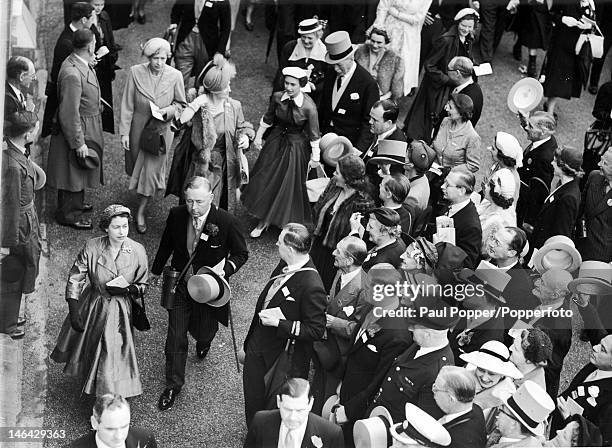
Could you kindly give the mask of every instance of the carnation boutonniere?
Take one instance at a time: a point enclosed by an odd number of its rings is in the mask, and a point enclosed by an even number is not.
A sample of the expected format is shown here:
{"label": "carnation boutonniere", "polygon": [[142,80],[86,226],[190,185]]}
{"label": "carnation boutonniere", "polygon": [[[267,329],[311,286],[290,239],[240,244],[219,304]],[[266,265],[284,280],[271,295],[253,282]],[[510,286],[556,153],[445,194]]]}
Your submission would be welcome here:
{"label": "carnation boutonniere", "polygon": [[214,237],[218,235],[219,231],[219,227],[217,225],[210,223],[208,223],[205,228],[206,231],[210,237]]}
{"label": "carnation boutonniere", "polygon": [[321,438],[318,436],[314,435],[311,437],[311,441],[314,447],[318,448],[322,448],[323,447],[323,443]]}
{"label": "carnation boutonniere", "polygon": [[374,323],[371,327],[366,330],[367,333],[369,338],[372,338],[381,328],[379,325],[375,324]]}
{"label": "carnation boutonniere", "polygon": [[125,253],[128,254],[132,253],[133,250],[131,246],[129,245],[123,245],[120,250],[121,253]]}
{"label": "carnation boutonniere", "polygon": [[590,396],[594,397],[592,398],[597,398],[599,395],[600,390],[598,386],[596,385],[592,385],[594,386],[589,386],[587,390]]}
{"label": "carnation boutonniere", "polygon": [[473,334],[472,332],[464,332],[459,336],[458,341],[458,345],[463,346],[470,344]]}

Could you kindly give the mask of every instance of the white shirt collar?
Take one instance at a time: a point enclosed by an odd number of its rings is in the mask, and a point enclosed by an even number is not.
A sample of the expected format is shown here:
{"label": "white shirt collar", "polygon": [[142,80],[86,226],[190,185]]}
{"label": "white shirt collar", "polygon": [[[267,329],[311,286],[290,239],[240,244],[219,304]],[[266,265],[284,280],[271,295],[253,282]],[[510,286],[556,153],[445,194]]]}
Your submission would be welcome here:
{"label": "white shirt collar", "polygon": [[296,444],[292,447],[285,447],[285,438],[289,430],[281,420],[281,423],[279,433],[278,448],[299,448],[302,444],[308,421],[307,418],[302,425],[294,430],[296,436],[294,440]]}
{"label": "white shirt collar", "polygon": [[350,80],[352,77],[357,65],[355,61],[354,60],[350,68],[347,73],[342,76],[342,86],[346,85]]}
{"label": "white shirt collar", "polygon": [[591,382],[601,380],[601,379],[612,378],[612,371],[606,371],[598,369],[597,369],[586,377],[584,381],[585,382]]}
{"label": "white shirt collar", "polygon": [[469,85],[474,83],[473,79],[471,77],[469,80],[464,83],[457,86],[453,91],[453,93],[458,93],[462,91],[463,89]]}
{"label": "white shirt collar", "polygon": [[70,22],[69,27],[73,32],[79,31],[78,30],[78,28],[77,28],[71,23]]}
{"label": "white shirt collar", "polygon": [[535,141],[537,142],[532,142],[532,146],[531,148],[532,150],[540,146],[552,138],[549,136],[546,138],[541,140]]}
{"label": "white shirt collar", "polygon": [[[304,100],[304,95],[300,90],[300,93],[294,98],[293,99],[294,103],[299,107],[302,107]],[[286,92],[285,91],[281,97],[281,101],[285,101],[289,99],[290,99],[290,95]]]}
{"label": "white shirt collar", "polygon": [[396,128],[396,125],[393,125],[390,129],[377,136],[377,141],[385,139],[394,132],[395,132]]}
{"label": "white shirt collar", "polygon": [[287,265],[287,271],[293,271],[302,268],[306,264],[307,264],[310,258],[309,255],[304,255],[302,259],[301,257],[296,263],[289,265]]}
{"label": "white shirt collar", "polygon": [[360,267],[359,269],[355,269],[355,270],[348,273],[341,274],[340,279],[341,284],[341,288],[343,288],[353,279],[360,273],[361,269]]}
{"label": "white shirt collar", "polygon": [[438,420],[439,423],[444,424],[451,421],[460,416],[466,414],[472,410],[470,409],[467,410],[455,413],[449,414],[443,416],[439,419]]}
{"label": "white shirt collar", "polygon": [[448,216],[451,217],[467,206],[470,201],[470,197],[464,201],[460,202],[456,204],[452,204],[449,209]]}
{"label": "white shirt collar", "polygon": [[75,57],[79,60],[87,67],[89,67],[89,63],[84,59],[75,53],[73,53]]}
{"label": "white shirt collar", "polygon": [[[97,432],[96,431],[95,440],[97,448],[111,448],[103,442],[101,440],[99,437]],[[123,448],[125,448],[125,441],[123,444]]]}
{"label": "white shirt collar", "polygon": [[446,341],[446,342],[440,345],[431,347],[420,347],[417,351],[414,357],[415,359],[430,353],[440,350],[449,345],[448,341]]}
{"label": "white shirt collar", "polygon": [[291,54],[288,59],[290,61],[294,61],[304,59],[309,59],[321,61],[325,61],[325,55],[327,54],[327,50],[326,46],[322,43],[320,39],[316,40],[309,55],[304,47],[300,38],[298,38],[296,46]]}

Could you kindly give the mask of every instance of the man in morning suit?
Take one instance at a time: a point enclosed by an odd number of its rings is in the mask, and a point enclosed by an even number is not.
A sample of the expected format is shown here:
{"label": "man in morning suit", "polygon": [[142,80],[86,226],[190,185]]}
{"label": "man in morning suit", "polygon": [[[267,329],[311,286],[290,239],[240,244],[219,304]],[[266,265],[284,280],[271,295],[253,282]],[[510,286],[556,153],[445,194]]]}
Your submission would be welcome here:
{"label": "man in morning suit", "polygon": [[357,64],[354,59],[354,50],[347,32],[343,31],[337,31],[326,37],[325,42],[328,52],[325,58],[327,63],[333,65],[325,75],[321,103],[319,109],[319,120],[322,133],[334,132],[339,135],[347,137],[359,151],[364,152],[371,145],[372,137],[370,130],[370,111],[375,102],[379,99],[379,92],[376,82],[366,69]]}
{"label": "man in morning suit", "polygon": [[551,113],[540,111],[536,111],[530,117],[522,119],[522,125],[530,142],[524,151],[523,160],[523,167],[517,169],[521,182],[520,194],[517,203],[517,223],[520,228],[525,223],[533,224],[542,205],[549,193],[553,175],[552,161],[558,145],[554,135],[556,128],[556,121]]}
{"label": "man in morning suit", "polygon": [[461,167],[456,167],[451,170],[447,176],[442,186],[442,191],[445,199],[451,204],[446,216],[452,217],[454,222],[455,236],[456,246],[464,250],[468,256],[466,263],[469,268],[474,269],[476,266],[481,253],[482,237],[482,230],[479,216],[475,206],[470,198],[475,186],[475,178],[474,174]]}
{"label": "man in morning suit", "polygon": [[475,381],[467,374],[465,369],[457,366],[443,366],[440,371],[432,387],[433,396],[436,403],[445,415],[438,419],[439,423],[443,424],[451,436],[451,447],[456,448],[484,448],[486,444],[486,432],[484,415],[481,408],[473,403],[476,387]]}
{"label": "man in morning suit", "polygon": [[57,126],[56,114],[59,103],[58,90],[57,83],[60,70],[64,60],[74,51],[73,38],[75,32],[80,29],[89,29],[92,24],[92,14],[94,10],[93,6],[86,2],[78,2],[73,4],[70,9],[70,15],[71,21],[65,28],[60,35],[55,46],[52,67],[47,83],[45,93],[47,100],[45,108],[41,135],[41,139],[58,131]]}
{"label": "man in morning suit", "polygon": [[[6,68],[6,77],[4,101],[4,115],[5,119],[17,112],[24,112],[28,107],[26,99],[25,92],[31,86],[32,81],[36,79],[36,73],[34,65],[30,60],[22,56],[13,56],[8,60]],[[29,108],[31,110],[34,108]]]}
{"label": "man in morning suit", "polygon": [[249,428],[243,448],[264,448],[275,447],[288,448],[311,447],[319,448],[324,447],[343,448],[344,445],[341,428],[311,412],[314,400],[310,392],[310,386],[307,380],[302,378],[289,378],[281,387],[276,398],[278,410],[258,411],[255,415]]}
{"label": "man in morning suit", "polygon": [[[472,99],[473,107],[472,116],[470,120],[475,129],[481,115],[483,107],[483,94],[480,85],[474,81],[473,64],[472,60],[463,56],[459,56],[452,58],[448,65],[448,75],[451,80],[456,86],[450,93],[461,93],[466,95]],[[441,113],[446,117],[446,110]]]}
{"label": "man in morning suit", "polygon": [[347,236],[338,242],[332,254],[334,258],[334,265],[338,270],[331,286],[326,313],[326,335],[322,341],[315,342],[314,349],[315,353],[314,360],[315,372],[313,380],[313,393],[315,397],[314,412],[320,416],[324,402],[335,393],[342,376],[346,355],[352,344],[351,337],[363,314],[368,311],[369,307],[362,298],[362,291],[366,275],[361,267],[367,253],[367,248],[364,241],[354,236]]}
{"label": "man in morning suit", "polygon": [[402,277],[391,264],[382,263],[372,267],[368,274],[364,294],[364,298],[371,307],[370,311],[364,315],[351,337],[353,343],[347,354],[346,366],[339,395],[339,403],[332,408],[333,417],[338,424],[342,424],[346,445],[353,446],[353,426],[356,421],[368,417],[367,412],[386,374],[397,356],[406,350],[413,341],[405,319],[390,317],[388,311],[397,309],[400,305],[399,297],[395,294],[378,294],[386,285],[394,285],[402,281]]}
{"label": "man in morning suit", "polygon": [[4,261],[0,295],[0,333],[8,334],[12,339],[22,339],[25,333],[22,327],[25,323],[25,319],[19,319],[19,312],[23,294],[25,298],[34,292],[38,270],[40,254],[39,223],[34,203],[35,190],[40,189],[44,186],[44,171],[29,159],[30,148],[38,129],[38,119],[36,113],[23,110],[4,117],[4,135],[7,147],[2,153],[2,189],[0,217],[0,261],[9,255],[15,262],[16,269],[14,278],[7,274],[6,268],[9,260]]}
{"label": "man in morning suit", "polygon": [[57,208],[54,217],[59,224],[72,227],[78,230],[92,230],[91,220],[83,214],[92,210],[91,204],[85,202],[85,189],[96,187],[103,183],[103,156],[104,140],[101,114],[102,110],[100,88],[96,74],[90,64],[94,59],[95,37],[89,29],[80,29],[75,32],[73,38],[74,51],[63,61],[57,80],[57,90],[59,101],[57,117],[58,132],[52,135],[50,140],[47,170],[48,184],[57,189]]}
{"label": "man in morning suit", "polygon": [[131,417],[129,404],[122,396],[115,394],[106,394],[96,398],[91,419],[92,432],[72,442],[69,448],[158,448],[153,432],[143,429],[131,427],[130,422]]}
{"label": "man in morning suit", "polygon": [[187,279],[203,266],[214,267],[216,271],[227,279],[242,267],[248,258],[248,249],[238,221],[234,216],[212,204],[214,195],[207,179],[197,176],[187,180],[185,188],[185,205],[172,208],[167,219],[165,228],[151,271],[155,275],[161,274],[168,259],[172,255],[171,265],[174,270],[181,272],[192,256],[193,260],[184,279],[177,286],[174,302],[168,310],[169,320],[165,349],[166,365],[166,388],[160,397],[158,407],[163,411],[171,408],[185,381],[185,370],[188,348],[188,331],[196,341],[196,354],[201,359],[206,357],[218,328],[218,323],[228,326],[229,304],[218,308],[194,301],[187,292]]}
{"label": "man in morning suit", "polygon": [[176,67],[183,75],[186,90],[194,87],[194,83],[189,81],[193,77],[197,77],[208,61],[212,59],[215,53],[225,54],[231,30],[231,20],[230,3],[226,0],[176,0],[171,12],[169,32],[173,30],[177,33],[175,47],[175,59]]}
{"label": "man in morning suit", "polygon": [[256,411],[272,408],[277,386],[271,384],[267,391],[264,377],[285,349],[293,345],[293,352],[288,374],[294,377],[307,378],[309,373],[310,353],[313,341],[319,340],[324,336],[326,322],[325,311],[327,303],[326,295],[321,278],[309,256],[309,252],[312,242],[312,236],[303,224],[289,223],[282,229],[277,242],[278,250],[281,260],[272,273],[271,277],[258,298],[253,318],[244,343],[245,354],[243,376],[246,422],[249,427]]}
{"label": "man in morning suit", "polygon": [[562,428],[567,414],[571,413],[566,401],[572,398],[583,408],[582,416],[598,426],[603,438],[603,446],[612,446],[612,334],[601,339],[600,343],[594,346],[590,354],[590,363],[583,367],[575,376],[568,387],[559,397],[557,410],[553,413],[551,438],[557,430]]}

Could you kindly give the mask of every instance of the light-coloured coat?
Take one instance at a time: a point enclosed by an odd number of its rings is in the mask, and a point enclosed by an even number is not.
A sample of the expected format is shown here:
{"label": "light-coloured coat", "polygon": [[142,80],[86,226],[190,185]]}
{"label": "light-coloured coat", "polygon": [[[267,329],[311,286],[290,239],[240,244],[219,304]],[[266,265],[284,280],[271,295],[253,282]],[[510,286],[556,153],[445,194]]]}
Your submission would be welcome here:
{"label": "light-coloured coat", "polygon": [[[51,137],[48,159],[47,172],[47,182],[50,186],[60,189],[75,192],[94,187],[103,182],[102,164],[103,160],[102,150],[104,146],[101,113],[100,90],[95,72],[73,53],[62,64],[58,77],[57,85],[59,102],[58,112],[59,133]],[[99,167],[94,169],[83,169],[76,165],[75,158],[69,158],[69,153],[84,145],[86,140],[90,140],[98,144],[101,150],[98,154],[100,161]]]}
{"label": "light-coloured coat", "polygon": [[438,158],[438,162],[444,167],[450,167],[463,166],[473,173],[478,172],[481,159],[481,138],[474,129],[472,124],[468,121],[455,130],[451,130],[451,119],[447,117],[442,121],[437,135],[432,144],[433,148],[436,152]]}
{"label": "light-coloured coat", "polygon": [[[400,99],[404,94],[404,79],[405,67],[403,59],[390,49],[387,49],[382,56],[374,65],[374,69],[376,73],[375,79],[377,83],[381,97],[390,93],[392,99]],[[370,54],[367,44],[362,44],[357,49],[355,53],[355,61],[371,73],[370,68]]]}

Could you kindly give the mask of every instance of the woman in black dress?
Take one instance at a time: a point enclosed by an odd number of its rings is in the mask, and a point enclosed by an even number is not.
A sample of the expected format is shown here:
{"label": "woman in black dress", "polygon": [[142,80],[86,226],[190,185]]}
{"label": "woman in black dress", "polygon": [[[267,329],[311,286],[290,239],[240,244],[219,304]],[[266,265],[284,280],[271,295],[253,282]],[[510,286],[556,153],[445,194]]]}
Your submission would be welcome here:
{"label": "woman in black dress", "polygon": [[[283,69],[285,92],[275,92],[271,97],[268,109],[262,119],[253,143],[261,151],[252,172],[250,182],[244,191],[243,202],[249,212],[259,219],[259,223],[250,236],[257,239],[270,224],[281,228],[289,222],[308,224],[312,222],[310,206],[305,185],[308,167],[319,167],[319,144],[320,136],[317,110],[314,101],[300,90],[308,83],[307,73],[302,69],[295,67],[287,67]],[[272,128],[264,144],[262,149],[263,135],[267,128]]]}

